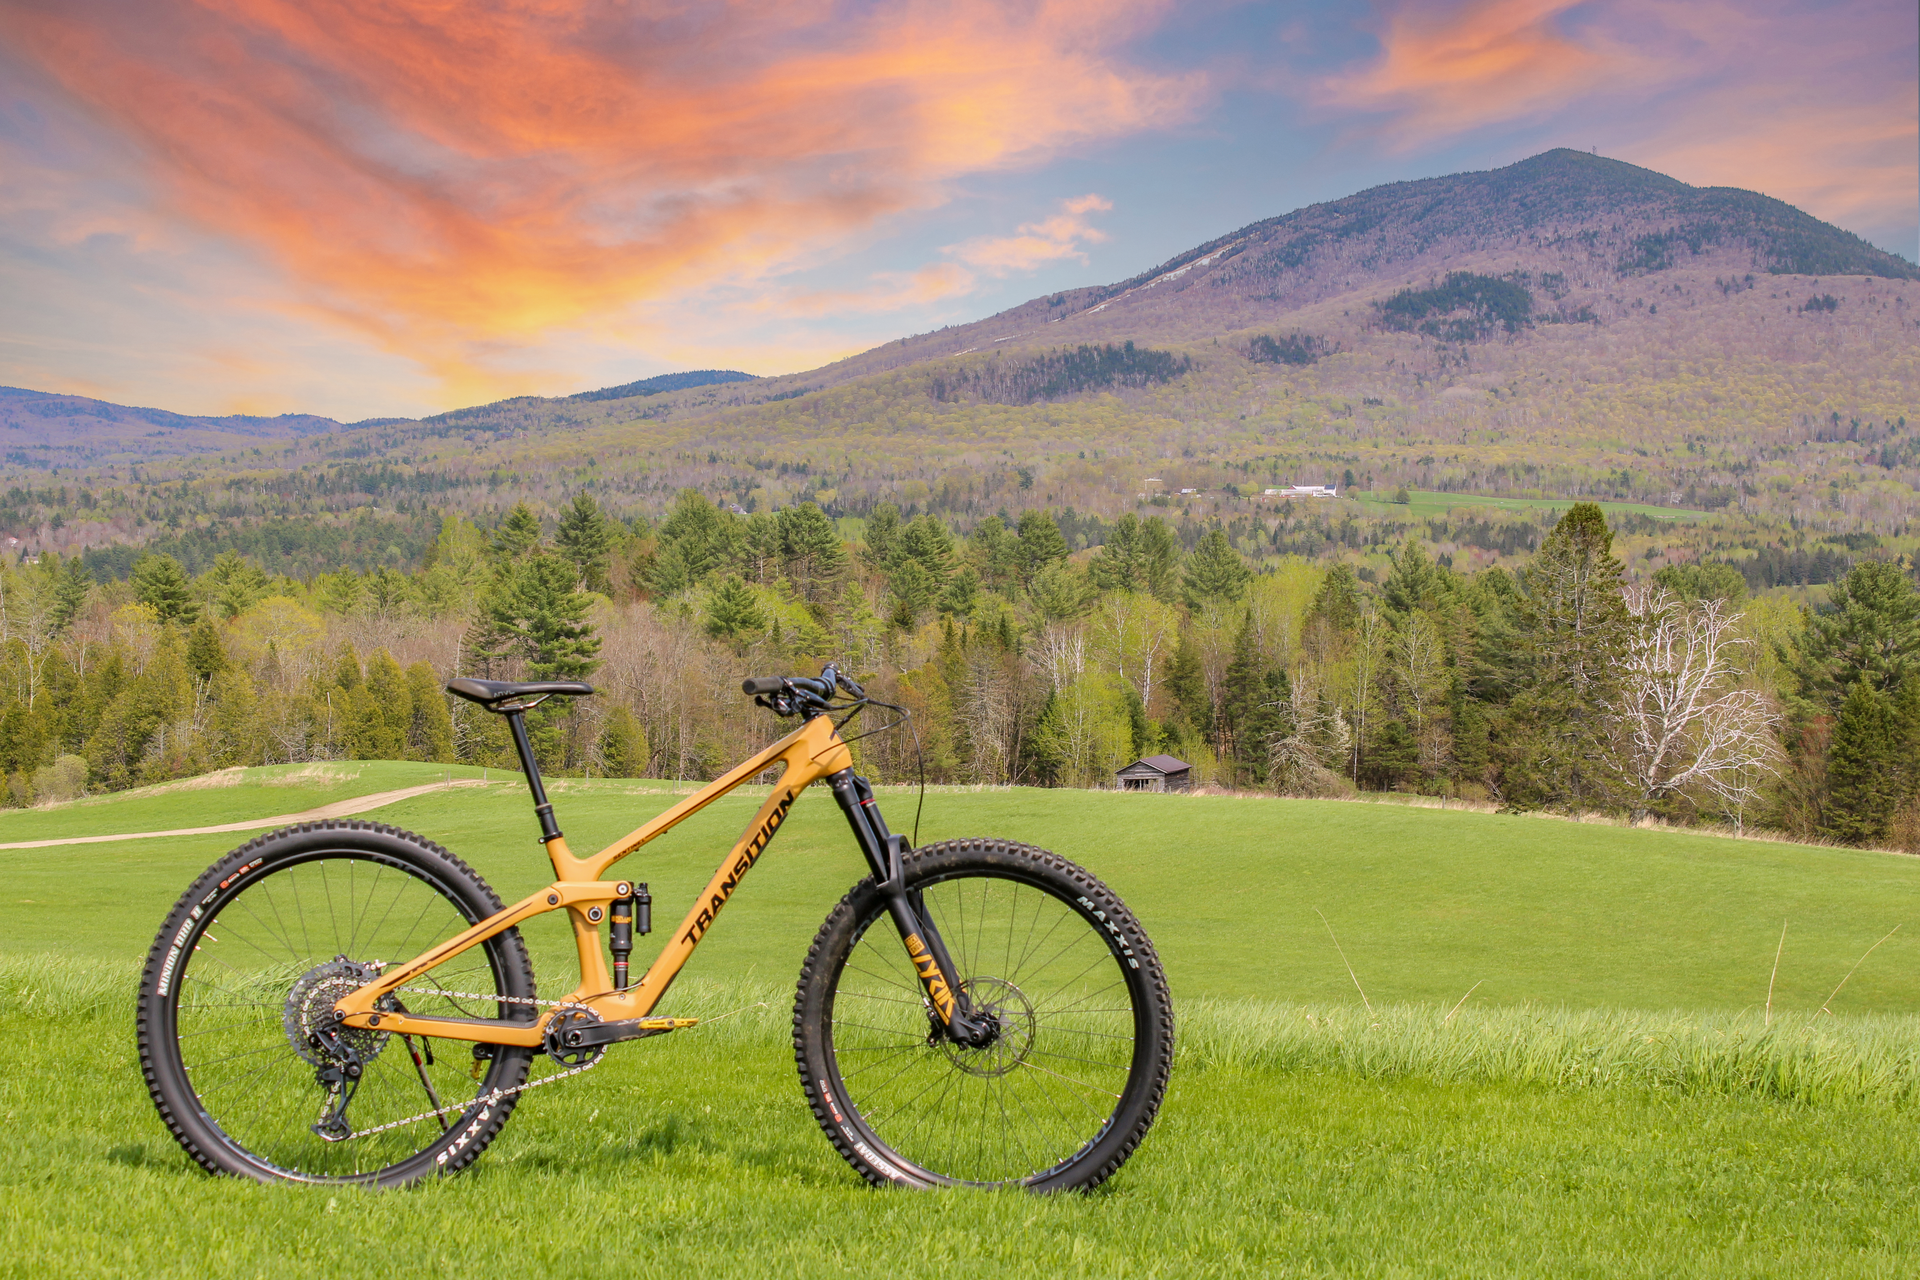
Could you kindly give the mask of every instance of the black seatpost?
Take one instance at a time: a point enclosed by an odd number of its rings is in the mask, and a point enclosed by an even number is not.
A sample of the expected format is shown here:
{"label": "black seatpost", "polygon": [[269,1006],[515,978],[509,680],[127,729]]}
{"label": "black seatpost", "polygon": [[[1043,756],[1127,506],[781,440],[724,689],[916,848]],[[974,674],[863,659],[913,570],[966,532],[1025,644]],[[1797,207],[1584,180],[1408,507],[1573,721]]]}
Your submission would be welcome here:
{"label": "black seatpost", "polygon": [[539,771],[524,723],[524,712],[514,710],[506,715],[519,757],[535,803],[535,812],[541,827],[540,842],[544,844],[560,838],[562,834],[556,824],[551,803],[547,799]]}

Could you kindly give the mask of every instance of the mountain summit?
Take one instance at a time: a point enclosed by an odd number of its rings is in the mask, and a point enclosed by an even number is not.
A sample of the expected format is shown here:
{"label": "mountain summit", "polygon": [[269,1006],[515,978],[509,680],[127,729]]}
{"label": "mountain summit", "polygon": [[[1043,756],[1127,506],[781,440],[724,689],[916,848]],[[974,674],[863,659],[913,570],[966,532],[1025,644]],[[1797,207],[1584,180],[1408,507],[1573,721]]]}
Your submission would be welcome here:
{"label": "mountain summit", "polygon": [[984,320],[892,343],[828,368],[845,377],[1019,339],[1045,342],[1106,340],[1187,341],[1277,321],[1302,307],[1375,285],[1424,283],[1446,271],[1468,270],[1494,276],[1522,272],[1554,293],[1613,288],[1623,280],[1686,267],[1743,274],[1920,278],[1920,268],[1773,197],[1733,187],[1696,187],[1632,164],[1561,147],[1498,169],[1388,184],[1258,222],[1203,243],[1127,280],[1039,297]]}

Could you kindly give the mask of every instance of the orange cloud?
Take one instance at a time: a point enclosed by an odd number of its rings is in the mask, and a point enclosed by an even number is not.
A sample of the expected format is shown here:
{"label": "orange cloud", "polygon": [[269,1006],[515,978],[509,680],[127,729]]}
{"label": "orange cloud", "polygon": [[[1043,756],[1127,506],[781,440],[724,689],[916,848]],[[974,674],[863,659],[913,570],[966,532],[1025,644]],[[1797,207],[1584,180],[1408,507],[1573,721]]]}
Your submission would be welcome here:
{"label": "orange cloud", "polygon": [[1695,183],[1758,189],[1855,228],[1912,225],[1919,139],[1911,58],[1914,35],[1912,3],[1866,0],[1839,8],[1775,0],[1397,0],[1378,20],[1379,53],[1360,65],[1318,80],[1314,93],[1322,109],[1368,116],[1367,129],[1401,151],[1491,126],[1554,127],[1565,145],[1591,146]]}
{"label": "orange cloud", "polygon": [[1102,242],[1108,237],[1085,219],[1088,213],[1111,211],[1112,203],[1099,195],[1091,194],[1061,202],[1060,212],[1038,222],[1020,225],[1015,236],[975,238],[943,249],[961,261],[999,276],[1030,271],[1063,259],[1087,260],[1080,244]]}
{"label": "orange cloud", "polygon": [[1389,132],[1402,147],[1563,104],[1619,73],[1622,55],[1573,42],[1557,29],[1553,20],[1575,6],[1578,0],[1478,0],[1455,8],[1436,10],[1410,5],[1386,15],[1379,36],[1382,52],[1368,65],[1321,81],[1320,100],[1333,107],[1394,113]]}
{"label": "orange cloud", "polygon": [[[601,5],[522,0],[463,6],[432,0],[75,0],[57,5],[0,0],[0,34],[140,149],[171,210],[219,236],[251,245],[301,285],[301,305],[375,336],[469,393],[497,385],[488,370],[498,349],[716,281],[750,282],[815,261],[888,213],[938,203],[952,178],[1037,161],[1078,142],[1128,133],[1191,115],[1206,87],[1200,77],[1159,75],[1124,63],[1117,49],[1159,17],[1164,0],[940,3],[900,0],[853,10],[816,1]],[[897,285],[895,296],[955,286],[943,267]]]}

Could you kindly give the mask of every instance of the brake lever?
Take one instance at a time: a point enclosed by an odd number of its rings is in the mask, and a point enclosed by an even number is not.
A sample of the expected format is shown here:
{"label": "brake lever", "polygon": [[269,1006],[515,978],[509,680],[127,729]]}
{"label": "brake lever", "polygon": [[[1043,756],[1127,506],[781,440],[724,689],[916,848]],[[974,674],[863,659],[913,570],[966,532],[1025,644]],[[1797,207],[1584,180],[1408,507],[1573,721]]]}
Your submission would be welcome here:
{"label": "brake lever", "polygon": [[776,715],[786,718],[796,714],[796,709],[793,705],[788,695],[784,694],[773,695],[770,701],[768,695],[757,695],[754,700],[757,706],[773,711]]}

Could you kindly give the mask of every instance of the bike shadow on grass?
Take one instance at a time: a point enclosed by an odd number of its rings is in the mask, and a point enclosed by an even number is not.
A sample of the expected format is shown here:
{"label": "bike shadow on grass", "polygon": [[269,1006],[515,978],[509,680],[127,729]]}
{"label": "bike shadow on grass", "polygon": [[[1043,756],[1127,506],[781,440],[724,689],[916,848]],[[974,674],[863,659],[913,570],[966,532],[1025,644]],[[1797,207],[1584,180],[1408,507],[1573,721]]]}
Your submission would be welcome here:
{"label": "bike shadow on grass", "polygon": [[718,1165],[779,1180],[829,1189],[858,1184],[843,1164],[810,1149],[819,1139],[811,1127],[788,1141],[770,1140],[762,1122],[716,1122],[709,1116],[675,1111],[655,1118],[625,1134],[609,1133],[605,1116],[591,1123],[578,1141],[542,1136],[527,1140],[520,1151],[494,1151],[496,1168],[483,1161],[472,1173],[493,1172],[509,1177],[513,1171],[577,1175],[591,1171],[711,1170]]}

